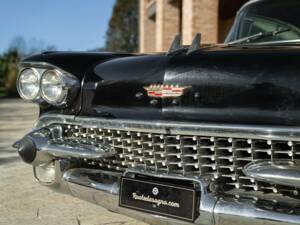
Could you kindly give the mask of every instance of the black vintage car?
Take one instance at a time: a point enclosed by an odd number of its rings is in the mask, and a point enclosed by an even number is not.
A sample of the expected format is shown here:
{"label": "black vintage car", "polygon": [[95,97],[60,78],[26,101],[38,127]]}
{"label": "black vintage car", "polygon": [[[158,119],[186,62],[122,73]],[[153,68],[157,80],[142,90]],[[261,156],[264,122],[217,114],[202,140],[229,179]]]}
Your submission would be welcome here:
{"label": "black vintage car", "polygon": [[33,165],[35,178],[42,184],[60,192],[69,194],[103,206],[112,211],[128,215],[153,224],[257,224],[300,224],[300,21],[299,12],[300,4],[298,0],[258,0],[247,3],[240,11],[225,44],[220,45],[200,46],[200,35],[196,36],[191,46],[181,46],[178,36],[174,41],[169,51],[163,54],[147,55],[111,53],[90,53],[48,52],[27,58],[21,62],[17,88],[22,98],[40,104],[40,116],[33,130],[14,145],[25,162]]}

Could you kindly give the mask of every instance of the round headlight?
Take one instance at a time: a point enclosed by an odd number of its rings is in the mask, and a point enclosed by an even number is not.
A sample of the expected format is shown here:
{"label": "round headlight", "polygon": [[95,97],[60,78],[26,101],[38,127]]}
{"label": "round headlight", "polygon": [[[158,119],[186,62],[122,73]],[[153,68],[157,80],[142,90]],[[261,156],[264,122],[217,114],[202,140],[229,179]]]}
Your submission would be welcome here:
{"label": "round headlight", "polygon": [[65,105],[70,102],[71,98],[74,98],[79,88],[79,82],[76,77],[74,77],[71,75],[62,73],[62,72],[55,70],[46,70],[42,75],[40,83],[41,85],[41,94],[42,98],[50,104],[54,105],[59,106]]}
{"label": "round headlight", "polygon": [[42,75],[41,82],[41,87],[42,97],[49,103],[54,104],[58,104],[64,101],[64,99],[66,95],[66,93],[64,93],[63,82],[62,82],[60,74],[56,71],[54,70],[48,70]]}
{"label": "round headlight", "polygon": [[39,74],[35,69],[24,69],[20,74],[18,78],[18,82],[17,87],[19,93],[22,98],[26,100],[36,100],[39,96],[39,89],[40,91],[39,83],[40,79]]}

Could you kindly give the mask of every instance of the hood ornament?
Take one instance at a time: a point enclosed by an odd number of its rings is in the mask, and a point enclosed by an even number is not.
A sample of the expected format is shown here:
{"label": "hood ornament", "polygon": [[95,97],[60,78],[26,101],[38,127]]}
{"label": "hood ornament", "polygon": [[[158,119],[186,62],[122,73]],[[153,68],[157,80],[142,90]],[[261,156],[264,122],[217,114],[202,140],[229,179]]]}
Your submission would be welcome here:
{"label": "hood ornament", "polygon": [[183,95],[186,89],[190,88],[190,86],[184,86],[182,87],[178,85],[157,85],[153,84],[155,85],[150,85],[146,87],[142,87],[146,90],[149,97],[158,98],[174,98],[179,97]]}

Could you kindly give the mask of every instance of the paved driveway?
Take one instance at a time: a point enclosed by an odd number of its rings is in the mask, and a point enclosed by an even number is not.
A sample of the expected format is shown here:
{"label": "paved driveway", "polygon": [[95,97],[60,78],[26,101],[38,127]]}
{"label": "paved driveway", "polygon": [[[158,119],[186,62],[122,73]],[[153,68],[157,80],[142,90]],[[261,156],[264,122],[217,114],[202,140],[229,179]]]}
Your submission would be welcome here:
{"label": "paved driveway", "polygon": [[18,157],[14,149],[11,148],[12,143],[23,136],[26,132],[30,130],[37,115],[38,110],[35,105],[16,99],[0,100],[0,225],[81,225],[146,225],[130,218],[109,212],[103,208],[69,196],[55,193],[48,189],[37,184],[32,175],[32,167],[21,162]]}

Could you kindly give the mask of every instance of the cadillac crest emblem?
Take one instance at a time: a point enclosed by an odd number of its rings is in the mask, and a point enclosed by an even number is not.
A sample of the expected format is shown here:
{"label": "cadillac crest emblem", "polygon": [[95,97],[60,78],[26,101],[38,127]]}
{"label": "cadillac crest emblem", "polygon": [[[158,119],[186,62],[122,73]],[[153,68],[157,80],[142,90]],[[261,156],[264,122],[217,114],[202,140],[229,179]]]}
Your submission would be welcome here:
{"label": "cadillac crest emblem", "polygon": [[160,98],[173,98],[182,96],[187,88],[189,88],[189,86],[180,87],[179,85],[151,85],[143,88],[146,90],[149,97]]}

